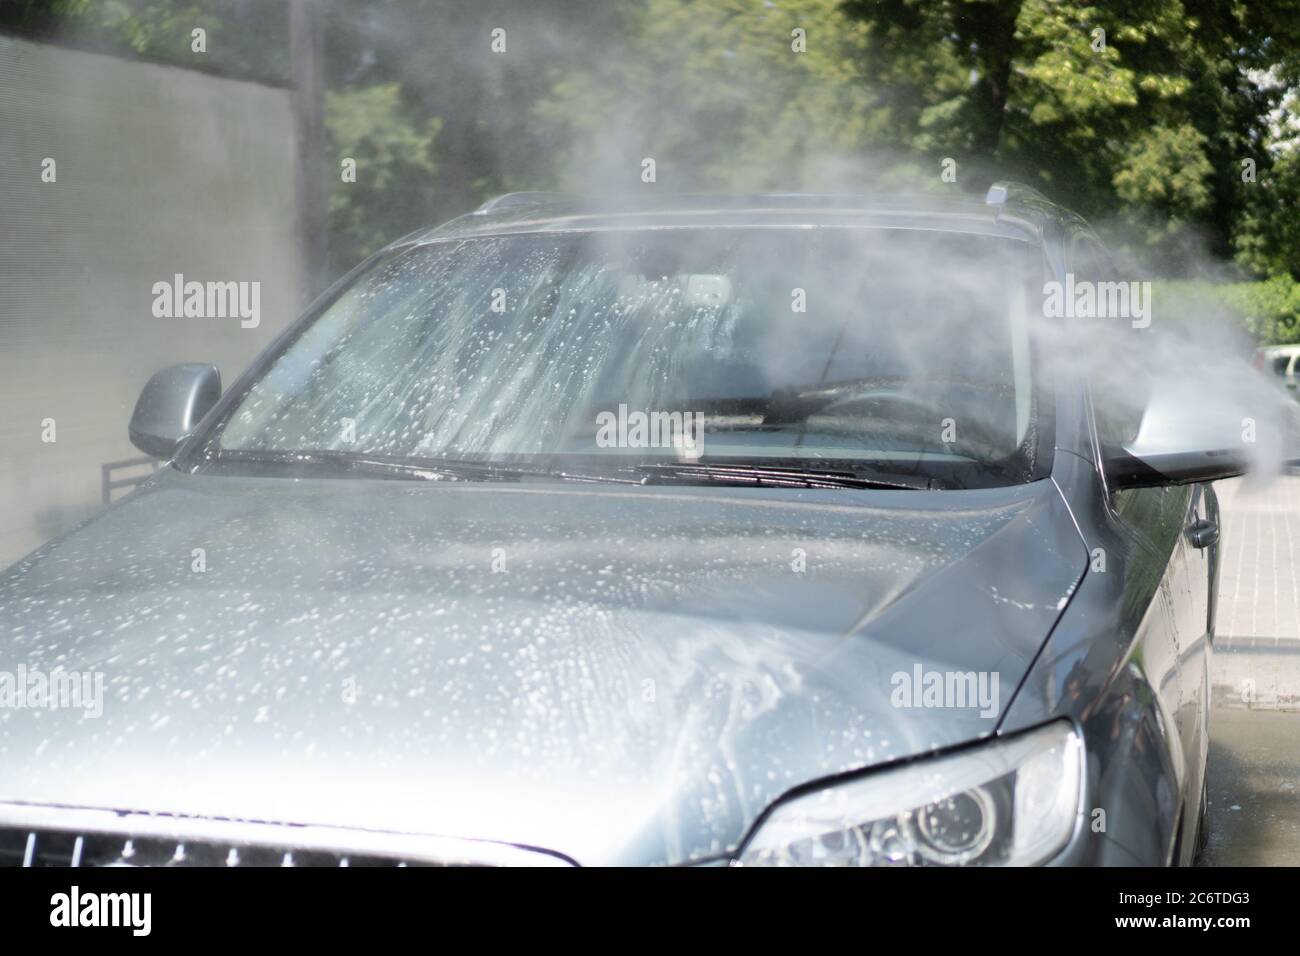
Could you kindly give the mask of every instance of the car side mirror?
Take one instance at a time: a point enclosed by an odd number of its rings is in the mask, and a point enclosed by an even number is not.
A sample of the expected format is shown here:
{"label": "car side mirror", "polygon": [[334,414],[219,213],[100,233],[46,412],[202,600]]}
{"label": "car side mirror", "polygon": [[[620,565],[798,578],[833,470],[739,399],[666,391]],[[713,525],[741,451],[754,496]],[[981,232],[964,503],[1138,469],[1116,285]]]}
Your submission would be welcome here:
{"label": "car side mirror", "polygon": [[150,456],[165,460],[170,459],[208,411],[215,405],[221,394],[220,372],[215,366],[204,364],[182,364],[164,368],[153,375],[143,389],[136,404],[129,426],[129,438],[135,446]]}
{"label": "car side mirror", "polygon": [[1296,456],[1297,419],[1294,402],[1264,389],[1226,387],[1219,391],[1189,377],[1176,381],[1153,382],[1135,437],[1126,443],[1102,446],[1104,472],[1112,489],[1165,486],[1211,481],[1241,475],[1256,467],[1279,467]]}

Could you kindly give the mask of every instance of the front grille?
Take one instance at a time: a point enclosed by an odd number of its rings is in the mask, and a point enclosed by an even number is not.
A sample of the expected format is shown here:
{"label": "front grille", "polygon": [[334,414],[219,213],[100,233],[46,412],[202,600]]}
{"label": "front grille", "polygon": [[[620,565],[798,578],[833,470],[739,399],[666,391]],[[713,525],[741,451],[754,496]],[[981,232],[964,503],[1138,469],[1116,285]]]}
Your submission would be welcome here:
{"label": "front grille", "polygon": [[[6,828],[0,830],[0,867],[173,867],[196,866],[204,867],[381,866],[429,865],[428,861],[412,861],[370,854],[353,854],[278,846],[174,840],[160,837]],[[459,861],[450,865],[467,865]]]}
{"label": "front grille", "polygon": [[0,803],[0,867],[250,867],[314,866],[319,867],[490,866],[513,865],[536,866],[573,865],[570,859],[544,850],[489,841],[381,831],[122,812],[107,810]]}

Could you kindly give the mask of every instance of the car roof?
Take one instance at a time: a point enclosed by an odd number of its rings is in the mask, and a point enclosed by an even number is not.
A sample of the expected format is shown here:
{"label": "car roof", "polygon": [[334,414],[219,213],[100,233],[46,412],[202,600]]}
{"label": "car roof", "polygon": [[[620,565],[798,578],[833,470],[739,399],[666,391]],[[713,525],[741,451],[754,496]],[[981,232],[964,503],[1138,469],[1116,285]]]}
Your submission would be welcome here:
{"label": "car roof", "polygon": [[512,193],[489,201],[477,210],[438,227],[413,234],[403,244],[487,236],[622,230],[763,227],[826,227],[915,229],[987,235],[1038,242],[1049,224],[1084,223],[1080,218],[1027,189],[1007,195],[1006,184],[996,184],[986,197],[957,194],[884,195],[804,193],[714,194],[672,194],[648,196],[583,198],[550,193]]}

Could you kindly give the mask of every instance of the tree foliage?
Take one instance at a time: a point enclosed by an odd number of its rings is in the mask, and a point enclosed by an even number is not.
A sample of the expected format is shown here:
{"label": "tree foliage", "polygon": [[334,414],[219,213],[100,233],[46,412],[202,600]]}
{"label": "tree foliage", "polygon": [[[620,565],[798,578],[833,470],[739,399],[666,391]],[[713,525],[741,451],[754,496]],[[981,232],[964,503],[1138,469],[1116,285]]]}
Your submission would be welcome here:
{"label": "tree foliage", "polygon": [[[330,217],[336,268],[395,234],[469,210],[489,194],[516,188],[565,188],[590,192],[643,189],[641,160],[656,159],[656,189],[848,189],[912,182],[933,188],[981,191],[996,177],[1026,180],[1086,216],[1150,270],[1165,275],[1278,278],[1257,293],[1233,293],[1254,316],[1257,333],[1293,334],[1291,285],[1300,277],[1300,162],[1291,109],[1300,80],[1300,0],[627,0],[617,4],[563,0],[390,0],[377,4],[323,1],[331,162],[356,153],[358,181],[332,187]],[[0,26],[185,63],[192,26],[209,29],[212,65],[253,76],[288,73],[284,0],[10,0],[0,11]],[[957,184],[939,181],[944,159],[956,161]],[[505,49],[491,45],[499,29]]]}
{"label": "tree foliage", "polygon": [[[413,119],[402,101],[401,85],[394,82],[329,93],[326,97],[326,125],[332,151],[338,161],[329,198],[329,220],[335,271],[373,252],[399,235],[428,224],[424,212],[432,203],[437,171],[435,144],[442,122],[437,118]],[[343,163],[350,162],[354,167],[345,175]]]}

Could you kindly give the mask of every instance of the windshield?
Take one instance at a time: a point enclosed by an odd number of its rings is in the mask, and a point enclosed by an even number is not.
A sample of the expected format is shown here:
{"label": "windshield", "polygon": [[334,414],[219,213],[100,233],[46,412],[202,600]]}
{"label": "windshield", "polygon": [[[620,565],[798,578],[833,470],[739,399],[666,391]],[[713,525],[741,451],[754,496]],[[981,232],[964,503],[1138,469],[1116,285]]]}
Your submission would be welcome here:
{"label": "windshield", "polygon": [[778,472],[911,477],[908,487],[963,487],[1020,482],[1042,475],[1044,409],[1037,399],[1027,303],[1042,274],[1034,245],[1010,239],[923,231],[828,228],[719,229],[711,228],[521,235],[439,241],[398,251],[366,271],[293,340],[233,405],[205,446],[204,458],[232,467],[274,464],[319,470],[362,459],[391,466],[445,462],[528,465],[547,474],[699,476],[713,466]]}

